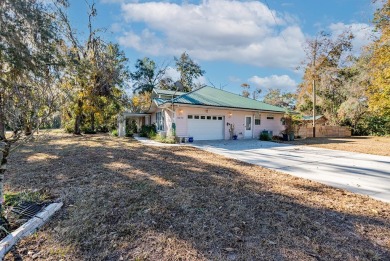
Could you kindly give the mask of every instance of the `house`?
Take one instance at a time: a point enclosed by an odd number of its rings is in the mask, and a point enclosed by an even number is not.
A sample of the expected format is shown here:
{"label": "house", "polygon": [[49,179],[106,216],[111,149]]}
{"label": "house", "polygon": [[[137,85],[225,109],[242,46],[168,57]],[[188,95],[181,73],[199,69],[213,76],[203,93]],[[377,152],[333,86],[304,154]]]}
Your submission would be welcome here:
{"label": "house", "polygon": [[[247,139],[258,138],[261,132],[265,130],[271,135],[279,135],[284,128],[284,124],[283,117],[285,113],[285,109],[215,88],[209,87],[203,87],[188,93],[184,93],[173,91],[154,89],[152,95],[152,104],[148,112],[139,116],[144,118],[145,124],[155,124],[159,133],[164,136],[193,137],[194,140],[215,140],[230,139],[233,134],[237,135],[238,139]],[[135,114],[126,113],[120,118],[119,127],[119,135],[124,136],[125,131],[124,126],[126,117],[135,117]]]}

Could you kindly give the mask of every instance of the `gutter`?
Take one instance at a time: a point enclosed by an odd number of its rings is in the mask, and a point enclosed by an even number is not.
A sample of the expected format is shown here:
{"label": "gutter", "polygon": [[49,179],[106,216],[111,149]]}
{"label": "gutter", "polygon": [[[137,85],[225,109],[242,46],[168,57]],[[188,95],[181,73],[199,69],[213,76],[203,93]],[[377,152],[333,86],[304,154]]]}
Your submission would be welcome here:
{"label": "gutter", "polygon": [[[254,111],[259,112],[257,111],[264,112],[269,112],[281,114],[286,114],[286,112],[284,110],[283,112],[277,111],[257,109],[252,109],[237,107],[216,106],[210,105],[197,105],[182,103],[175,102],[175,105],[179,105],[192,107],[207,108],[226,109],[233,109],[243,111],[249,111],[253,112]],[[172,104],[165,103],[161,105],[161,108],[167,108]]]}

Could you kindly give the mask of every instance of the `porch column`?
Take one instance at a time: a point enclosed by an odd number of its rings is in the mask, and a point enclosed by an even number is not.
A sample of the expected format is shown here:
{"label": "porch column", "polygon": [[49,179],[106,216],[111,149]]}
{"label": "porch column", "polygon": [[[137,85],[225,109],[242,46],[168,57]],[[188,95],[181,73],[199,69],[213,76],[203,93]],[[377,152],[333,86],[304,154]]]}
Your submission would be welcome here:
{"label": "porch column", "polygon": [[123,116],[119,116],[118,119],[118,136],[121,137],[125,137],[126,133],[126,118]]}

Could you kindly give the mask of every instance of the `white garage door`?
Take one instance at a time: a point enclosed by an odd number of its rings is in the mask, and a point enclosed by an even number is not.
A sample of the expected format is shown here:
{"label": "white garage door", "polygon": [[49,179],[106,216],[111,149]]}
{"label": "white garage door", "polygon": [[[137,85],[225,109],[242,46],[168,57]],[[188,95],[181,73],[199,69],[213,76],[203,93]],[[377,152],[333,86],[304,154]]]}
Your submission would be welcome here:
{"label": "white garage door", "polygon": [[224,121],[222,116],[212,115],[188,115],[187,119],[188,127],[188,135],[194,138],[194,140],[213,140],[224,139],[223,130],[223,123]]}

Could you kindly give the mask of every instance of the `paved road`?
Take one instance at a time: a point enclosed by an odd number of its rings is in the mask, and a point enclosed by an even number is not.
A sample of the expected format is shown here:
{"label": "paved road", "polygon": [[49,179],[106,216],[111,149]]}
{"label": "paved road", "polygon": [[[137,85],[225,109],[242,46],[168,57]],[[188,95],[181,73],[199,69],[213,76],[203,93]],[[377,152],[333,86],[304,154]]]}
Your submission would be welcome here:
{"label": "paved road", "polygon": [[325,149],[312,147],[281,144],[256,140],[244,140],[230,141],[199,141],[194,143],[193,146],[212,152],[246,162],[281,171],[296,176],[316,181],[339,188],[343,188],[356,193],[368,195],[379,200],[390,202],[390,157]]}

